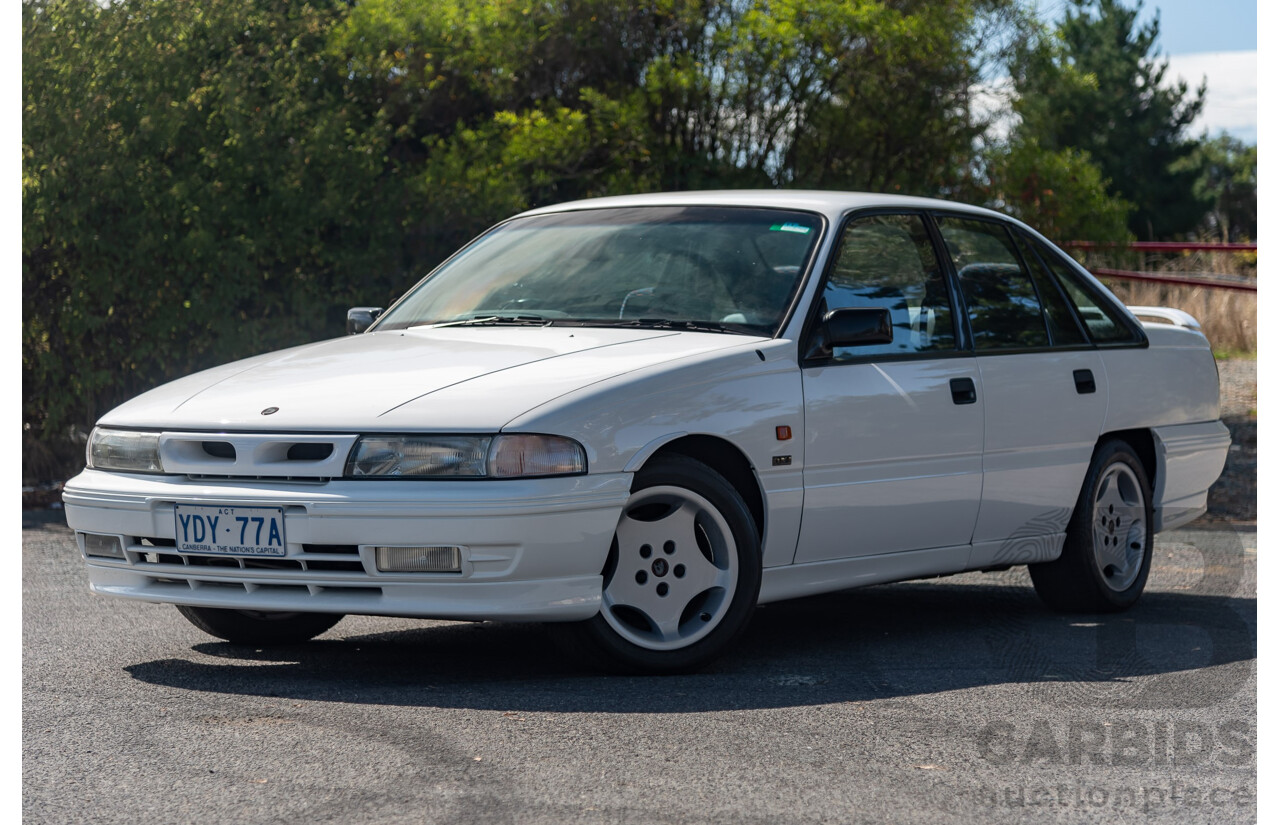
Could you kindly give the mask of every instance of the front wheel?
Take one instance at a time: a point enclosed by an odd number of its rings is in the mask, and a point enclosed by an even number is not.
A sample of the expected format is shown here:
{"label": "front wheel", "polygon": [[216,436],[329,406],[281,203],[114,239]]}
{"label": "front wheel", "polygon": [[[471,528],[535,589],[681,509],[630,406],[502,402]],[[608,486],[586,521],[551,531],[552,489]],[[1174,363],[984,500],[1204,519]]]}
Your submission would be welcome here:
{"label": "front wheel", "polygon": [[208,634],[238,645],[264,646],[300,643],[309,640],[333,627],[344,617],[340,614],[242,610],[176,605],[178,611],[196,627]]}
{"label": "front wheel", "polygon": [[1038,594],[1051,607],[1066,612],[1108,612],[1126,609],[1138,600],[1145,586],[1151,564],[1153,540],[1153,508],[1150,484],[1142,462],[1126,442],[1114,440],[1103,444],[1096,451],[1067,531],[1066,541],[1061,556],[1053,562],[1029,565],[1032,581]]}
{"label": "front wheel", "polygon": [[761,550],[756,527],[740,495],[724,478],[701,463],[679,455],[654,459],[637,474],[629,500],[624,505],[603,573],[602,611],[589,621],[560,628],[598,660],[618,671],[653,673],[683,672],[699,668],[721,654],[745,628],[758,598],[761,576]]}

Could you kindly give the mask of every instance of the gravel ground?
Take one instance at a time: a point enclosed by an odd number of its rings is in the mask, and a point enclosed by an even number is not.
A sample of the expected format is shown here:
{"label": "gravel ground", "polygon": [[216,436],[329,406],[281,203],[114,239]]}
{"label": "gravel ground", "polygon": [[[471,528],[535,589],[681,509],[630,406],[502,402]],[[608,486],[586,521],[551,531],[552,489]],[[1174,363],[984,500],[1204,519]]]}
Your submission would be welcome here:
{"label": "gravel ground", "polygon": [[1219,362],[1221,417],[1231,431],[1233,441],[1222,476],[1209,492],[1209,512],[1196,523],[1257,523],[1257,362],[1253,359],[1233,359]]}

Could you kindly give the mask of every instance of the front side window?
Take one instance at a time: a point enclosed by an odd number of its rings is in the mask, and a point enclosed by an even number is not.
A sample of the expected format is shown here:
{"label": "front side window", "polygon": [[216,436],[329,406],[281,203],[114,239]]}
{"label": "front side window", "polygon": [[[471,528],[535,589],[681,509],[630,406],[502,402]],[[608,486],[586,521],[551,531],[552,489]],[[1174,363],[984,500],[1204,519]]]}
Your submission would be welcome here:
{"label": "front side window", "polygon": [[832,268],[823,293],[821,309],[824,313],[843,308],[870,307],[888,309],[894,338],[893,343],[837,348],[832,355],[838,361],[878,355],[895,355],[955,349],[956,344],[951,303],[940,267],[922,217],[917,214],[871,216],[854,220],[847,225],[840,239]]}
{"label": "front side window", "polygon": [[1049,339],[1038,295],[1029,275],[1023,266],[1006,229],[998,223],[939,215],[938,225],[957,272],[961,293],[966,306],[976,349],[1017,349],[1047,347]]}
{"label": "front side window", "polygon": [[374,327],[383,330],[439,325],[520,323],[525,324],[605,326],[669,326],[768,335],[777,332],[821,232],[822,219],[814,214],[779,209],[700,207],[632,207],[566,212],[516,219],[483,236],[415,288]]}

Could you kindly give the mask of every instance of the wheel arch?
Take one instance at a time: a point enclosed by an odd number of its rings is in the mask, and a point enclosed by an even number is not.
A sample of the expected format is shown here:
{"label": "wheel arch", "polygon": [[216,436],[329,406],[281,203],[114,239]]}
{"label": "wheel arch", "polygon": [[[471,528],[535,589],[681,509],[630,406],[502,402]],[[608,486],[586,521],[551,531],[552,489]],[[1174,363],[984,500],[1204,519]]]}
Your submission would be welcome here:
{"label": "wheel arch", "polygon": [[1125,442],[1134,450],[1142,464],[1152,493],[1160,489],[1158,477],[1159,465],[1156,447],[1155,438],[1150,429],[1142,428],[1119,430],[1105,433],[1100,437],[1095,445],[1095,451],[1108,441],[1113,440],[1119,440]]}
{"label": "wheel arch", "polygon": [[724,477],[741,497],[746,505],[761,540],[765,537],[766,513],[763,491],[752,464],[745,454],[734,444],[720,437],[701,434],[679,436],[659,447],[644,459],[645,464],[660,456],[681,455],[700,462]]}

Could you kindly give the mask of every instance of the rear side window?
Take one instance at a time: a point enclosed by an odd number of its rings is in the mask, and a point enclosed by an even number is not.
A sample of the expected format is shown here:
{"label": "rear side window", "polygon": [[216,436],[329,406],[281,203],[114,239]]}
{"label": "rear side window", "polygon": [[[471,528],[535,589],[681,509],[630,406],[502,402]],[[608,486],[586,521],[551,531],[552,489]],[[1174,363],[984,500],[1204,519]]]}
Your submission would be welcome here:
{"label": "rear side window", "polygon": [[1007,230],[1001,225],[993,222],[938,216],[938,225],[957,272],[961,291],[968,315],[976,349],[1042,348],[1049,346],[1049,338],[1039,298],[1030,276],[1022,264]]}
{"label": "rear side window", "polygon": [[1033,239],[1035,248],[1059,282],[1078,312],[1085,325],[1091,339],[1098,344],[1133,343],[1141,340],[1119,311],[1088,288],[1076,271],[1053,250],[1039,241]]}
{"label": "rear side window", "polygon": [[1014,232],[1018,247],[1026,263],[1044,308],[1051,338],[1051,343],[1056,346],[1088,345],[1088,340],[1076,320],[1075,313],[1071,308],[1063,292],[1045,266],[1032,250],[1027,238],[1021,232]]}
{"label": "rear side window", "polygon": [[956,345],[951,304],[942,272],[922,217],[917,214],[873,216],[857,219],[847,225],[841,237],[833,266],[823,293],[824,311],[854,307],[881,307],[889,310],[894,336],[892,344],[837,348],[832,355],[838,360],[954,349]]}

